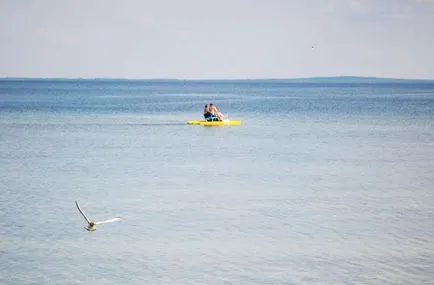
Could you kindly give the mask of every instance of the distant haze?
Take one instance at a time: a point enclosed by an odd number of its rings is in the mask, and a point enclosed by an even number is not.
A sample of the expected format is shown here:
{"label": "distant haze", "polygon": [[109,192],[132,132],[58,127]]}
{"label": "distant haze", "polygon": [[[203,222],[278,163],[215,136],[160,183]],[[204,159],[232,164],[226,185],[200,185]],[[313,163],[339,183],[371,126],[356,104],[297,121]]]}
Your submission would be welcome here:
{"label": "distant haze", "polygon": [[84,1],[32,0],[14,1],[0,0],[0,77],[127,78],[229,79],[280,78],[295,78],[325,76],[361,76],[434,79],[434,0],[304,0],[208,0],[160,1],[132,0],[120,1],[104,0]]}

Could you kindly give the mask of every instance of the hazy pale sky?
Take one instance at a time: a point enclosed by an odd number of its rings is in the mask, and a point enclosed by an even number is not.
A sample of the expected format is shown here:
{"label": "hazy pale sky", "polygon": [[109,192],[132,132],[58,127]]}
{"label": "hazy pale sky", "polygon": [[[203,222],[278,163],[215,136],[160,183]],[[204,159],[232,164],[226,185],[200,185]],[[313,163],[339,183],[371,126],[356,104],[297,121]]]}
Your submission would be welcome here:
{"label": "hazy pale sky", "polygon": [[0,77],[62,77],[163,78],[198,79],[290,78],[344,75],[434,79],[434,0],[178,0],[64,0],[0,0]]}

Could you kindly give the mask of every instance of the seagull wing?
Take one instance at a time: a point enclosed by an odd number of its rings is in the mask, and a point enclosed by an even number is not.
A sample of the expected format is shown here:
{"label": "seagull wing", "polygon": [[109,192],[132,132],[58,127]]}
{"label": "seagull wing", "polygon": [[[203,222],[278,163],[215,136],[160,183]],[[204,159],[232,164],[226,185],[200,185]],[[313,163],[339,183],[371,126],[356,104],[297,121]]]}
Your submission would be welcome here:
{"label": "seagull wing", "polygon": [[118,217],[115,218],[103,221],[95,222],[96,225],[99,224],[109,223],[118,221],[121,219]]}
{"label": "seagull wing", "polygon": [[80,207],[77,201],[75,201],[77,207],[79,211],[85,219],[87,222],[88,223],[90,223],[90,220],[85,214]]}

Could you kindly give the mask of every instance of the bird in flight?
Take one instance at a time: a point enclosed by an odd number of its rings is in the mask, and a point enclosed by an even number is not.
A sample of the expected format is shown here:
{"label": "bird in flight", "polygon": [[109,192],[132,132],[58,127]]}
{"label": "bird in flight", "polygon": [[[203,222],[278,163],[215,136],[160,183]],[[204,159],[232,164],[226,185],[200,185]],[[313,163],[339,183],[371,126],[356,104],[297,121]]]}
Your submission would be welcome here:
{"label": "bird in flight", "polygon": [[113,222],[119,221],[121,219],[118,217],[111,219],[97,222],[93,221],[90,220],[82,210],[79,205],[77,201],[75,201],[75,203],[79,211],[84,218],[88,224],[88,225],[86,228],[86,230],[91,232],[96,230],[96,225],[101,224]]}

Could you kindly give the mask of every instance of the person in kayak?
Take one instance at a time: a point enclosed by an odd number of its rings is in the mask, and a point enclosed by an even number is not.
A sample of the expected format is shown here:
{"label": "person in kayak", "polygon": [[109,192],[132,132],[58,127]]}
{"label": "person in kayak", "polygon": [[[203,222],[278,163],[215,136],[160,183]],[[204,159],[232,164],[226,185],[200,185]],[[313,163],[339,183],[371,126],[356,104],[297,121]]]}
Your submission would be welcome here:
{"label": "person in kayak", "polygon": [[213,114],[211,108],[212,103],[211,105],[210,103],[209,107],[207,103],[204,108],[204,116],[205,120],[210,121],[214,121],[218,120],[216,115]]}
{"label": "person in kayak", "polygon": [[218,110],[216,106],[212,103],[210,103],[209,108],[209,110],[212,114],[214,116],[217,118],[217,121],[222,121],[222,117],[223,117],[221,113]]}

